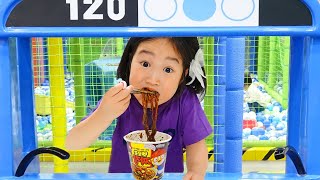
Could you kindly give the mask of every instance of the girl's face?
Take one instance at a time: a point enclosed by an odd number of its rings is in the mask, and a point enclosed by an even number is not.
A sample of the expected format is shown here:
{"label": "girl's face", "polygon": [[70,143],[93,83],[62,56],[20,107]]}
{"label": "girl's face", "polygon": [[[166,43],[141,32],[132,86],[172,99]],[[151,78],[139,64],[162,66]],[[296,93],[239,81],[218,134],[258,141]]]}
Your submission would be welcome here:
{"label": "girl's face", "polygon": [[[130,72],[129,83],[136,88],[148,88],[156,91],[160,93],[159,100],[159,105],[164,103],[173,97],[180,83],[181,78],[183,70],[182,60],[179,53],[177,53],[174,47],[171,43],[167,38],[157,38],[140,43],[133,57]],[[142,105],[141,95],[136,93],[135,96]]]}

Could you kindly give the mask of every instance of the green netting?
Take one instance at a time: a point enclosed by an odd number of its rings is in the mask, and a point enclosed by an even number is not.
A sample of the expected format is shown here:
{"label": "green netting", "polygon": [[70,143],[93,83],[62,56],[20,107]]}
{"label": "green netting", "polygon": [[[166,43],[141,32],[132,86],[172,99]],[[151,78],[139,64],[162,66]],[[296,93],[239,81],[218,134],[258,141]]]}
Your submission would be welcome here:
{"label": "green netting", "polygon": [[286,109],[288,105],[288,84],[290,49],[290,37],[285,37],[274,36],[270,37],[259,37],[258,58],[258,78],[260,82],[264,84],[267,92],[274,98],[281,103],[284,108]]}

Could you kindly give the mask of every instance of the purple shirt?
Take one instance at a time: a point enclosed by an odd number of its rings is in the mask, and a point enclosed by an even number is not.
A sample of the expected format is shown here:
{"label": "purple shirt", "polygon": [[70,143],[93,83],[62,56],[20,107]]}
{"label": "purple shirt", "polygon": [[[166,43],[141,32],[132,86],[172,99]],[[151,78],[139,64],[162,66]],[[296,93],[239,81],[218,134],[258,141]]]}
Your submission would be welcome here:
{"label": "purple shirt", "polygon": [[[181,95],[177,97],[176,96],[159,106],[158,111],[157,130],[171,135],[172,139],[168,147],[166,163],[165,168],[165,172],[183,172],[184,169],[183,164],[183,149],[187,146],[195,143],[205,138],[212,133],[212,128],[208,121],[197,97],[197,95],[187,88],[185,88]],[[118,173],[131,172],[130,162],[125,140],[122,138],[127,134],[136,130],[143,130],[142,118],[143,114],[143,110],[142,106],[134,96],[132,96],[128,109],[120,116],[118,118],[117,124],[112,139],[112,150],[109,168],[109,173]],[[151,112],[149,110],[147,115],[151,116]]]}

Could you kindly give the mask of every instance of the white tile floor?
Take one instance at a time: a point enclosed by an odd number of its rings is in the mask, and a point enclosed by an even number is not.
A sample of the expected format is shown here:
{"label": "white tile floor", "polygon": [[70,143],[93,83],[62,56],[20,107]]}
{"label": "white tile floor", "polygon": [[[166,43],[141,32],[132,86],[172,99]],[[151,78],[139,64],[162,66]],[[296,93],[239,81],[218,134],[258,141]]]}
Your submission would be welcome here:
{"label": "white tile floor", "polygon": [[[242,169],[243,173],[254,172],[276,173],[284,173],[285,169],[285,161],[243,161],[243,167]],[[88,172],[93,173],[106,173],[108,168],[109,163],[103,162],[94,162],[96,163],[90,162],[85,163],[83,162],[71,162],[73,163],[69,163],[69,172],[72,173]],[[53,163],[49,162],[41,162],[41,166],[40,171],[42,173],[53,173]],[[212,171],[213,167],[213,163],[211,162],[208,167],[208,171]]]}

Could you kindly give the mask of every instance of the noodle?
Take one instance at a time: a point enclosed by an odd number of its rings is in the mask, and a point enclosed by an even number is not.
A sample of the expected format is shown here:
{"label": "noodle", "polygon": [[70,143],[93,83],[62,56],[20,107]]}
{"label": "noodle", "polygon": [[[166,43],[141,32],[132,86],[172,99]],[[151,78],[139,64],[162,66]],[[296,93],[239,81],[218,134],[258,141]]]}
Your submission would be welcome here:
{"label": "noodle", "polygon": [[[155,142],[155,138],[154,137],[156,133],[157,129],[156,127],[156,123],[158,115],[158,109],[159,93],[155,91],[154,92],[156,93],[142,93],[142,97],[143,113],[143,119],[142,119],[145,131],[147,136],[147,140],[150,141]],[[149,102],[151,106],[152,116],[152,124],[151,131],[149,130],[150,128],[148,124],[148,120],[147,109]],[[147,90],[149,89],[143,88],[143,90]]]}

